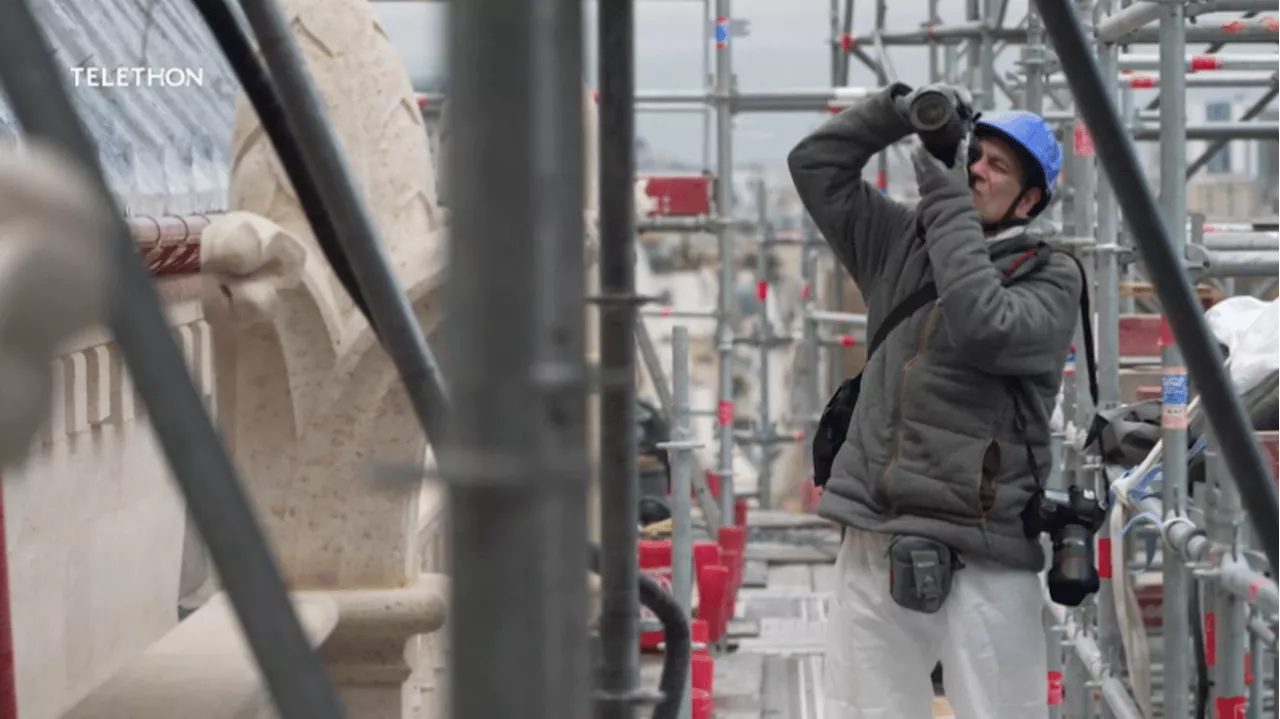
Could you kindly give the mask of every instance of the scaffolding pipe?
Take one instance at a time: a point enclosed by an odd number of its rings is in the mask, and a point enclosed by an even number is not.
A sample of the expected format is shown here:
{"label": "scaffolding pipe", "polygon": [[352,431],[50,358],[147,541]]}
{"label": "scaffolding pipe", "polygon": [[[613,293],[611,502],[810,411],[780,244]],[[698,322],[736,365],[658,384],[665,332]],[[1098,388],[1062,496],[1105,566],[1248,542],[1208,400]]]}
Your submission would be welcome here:
{"label": "scaffolding pipe", "polygon": [[[1184,170],[1186,163],[1186,141],[1192,134],[1186,124],[1186,88],[1175,78],[1186,55],[1185,26],[1185,6],[1166,6],[1159,18],[1162,44],[1159,49],[1159,71],[1170,80],[1161,94],[1160,116],[1166,131],[1160,148],[1160,197],[1164,226],[1169,229],[1171,246],[1176,256],[1185,256],[1187,239]],[[1179,342],[1162,332],[1162,409],[1161,436],[1164,448],[1162,484],[1163,501],[1169,516],[1186,517],[1189,510],[1189,481],[1187,475],[1187,431],[1188,377]],[[1181,561],[1167,561],[1162,564],[1162,629],[1165,657],[1184,657],[1191,648],[1191,628],[1188,611],[1190,593],[1196,589],[1189,570]],[[1188,662],[1166,659],[1163,668],[1163,706],[1166,717],[1183,717],[1189,713],[1190,678]],[[1162,331],[1167,319],[1161,318]]]}
{"label": "scaffolding pipe", "polygon": [[[1280,610],[1280,593],[1275,579],[1252,569],[1247,563],[1234,557],[1230,546],[1215,541],[1187,518],[1167,519],[1159,528],[1164,542],[1181,563],[1207,566],[1203,578],[1216,582],[1268,617],[1274,618]],[[1168,517],[1165,503],[1155,496],[1146,496],[1137,502],[1135,512],[1152,517]],[[1161,466],[1168,466],[1166,459]]]}
{"label": "scaffolding pipe", "polygon": [[[1088,50],[1083,28],[1067,0],[1035,0],[1070,82],[1072,91],[1090,128],[1102,162],[1144,260],[1175,337],[1179,339],[1189,367],[1200,388],[1204,411],[1221,442],[1232,475],[1236,480],[1255,531],[1272,566],[1279,566],[1280,508],[1273,479],[1257,445],[1239,397],[1222,366],[1222,358],[1206,324],[1200,304],[1182,270],[1181,261],[1155,203],[1146,186],[1133,144],[1125,136],[1121,120],[1104,88],[1102,76]],[[1185,227],[1184,221],[1179,217],[1173,227]]]}
{"label": "scaffolding pipe", "polygon": [[1203,277],[1225,278],[1229,277],[1248,278],[1276,277],[1280,266],[1280,252],[1249,252],[1209,251],[1206,264],[1202,272]]}
{"label": "scaffolding pipe", "polygon": [[[751,112],[799,112],[834,111],[847,107],[872,92],[874,88],[852,87],[833,87],[829,88],[803,88],[745,92],[733,91],[728,92],[729,109],[734,113]],[[713,103],[717,100],[716,94],[697,90],[652,90],[638,92],[636,98],[637,108],[657,107],[667,105],[687,105]]]}
{"label": "scaffolding pipe", "polygon": [[[1132,4],[1108,16],[1098,23],[1095,32],[1098,40],[1105,43],[1115,43],[1130,34],[1157,20],[1164,3],[1152,1],[1141,1]],[[1220,0],[1190,5],[1187,14],[1188,18],[1203,14],[1221,12],[1243,12],[1275,10],[1276,6],[1273,0]]]}
{"label": "scaffolding pipe", "polygon": [[717,313],[712,310],[678,310],[668,307],[660,308],[648,308],[640,310],[641,316],[668,319],[689,319],[712,320],[717,319]]}
{"label": "scaffolding pipe", "polygon": [[[731,90],[728,94],[730,112],[737,113],[838,112],[874,91],[874,88],[833,86],[829,88],[802,88],[744,92]],[[703,112],[708,104],[717,103],[717,93],[700,90],[649,90],[636,92],[635,111],[640,112]],[[443,93],[421,93],[427,112],[443,106],[447,99]]]}
{"label": "scaffolding pipe", "polygon": [[652,216],[639,220],[636,224],[637,232],[668,233],[709,233],[715,230],[714,218],[699,216],[694,217],[676,216],[657,216]]}
{"label": "scaffolding pipe", "polygon": [[[568,287],[581,286],[584,265],[568,257],[582,242],[581,122],[568,119],[581,96],[568,88],[579,81],[575,61],[551,42],[580,47],[580,22],[567,0],[545,0],[505,10],[498,2],[468,2],[449,11],[450,64],[456,91],[450,102],[454,115],[447,166],[452,208],[448,299],[456,324],[448,345],[460,398],[442,464],[450,481],[452,711],[457,716],[582,717],[588,697],[568,695],[589,688],[580,619],[569,614],[586,606],[580,578],[586,570],[585,527],[585,497],[568,498],[585,478],[577,462],[585,462],[585,417],[580,417],[572,395],[585,379],[577,340],[585,315],[541,283],[563,270]],[[530,401],[494,414],[490,408],[509,403],[510,397],[556,397],[571,414],[564,422],[544,428],[552,403]],[[481,52],[491,31],[504,37],[503,52]],[[609,256],[607,215],[601,214],[602,255]],[[560,347],[549,337],[556,325],[570,336]],[[493,286],[502,287],[504,302],[492,302]],[[547,642],[566,642],[552,657]],[[571,526],[550,529],[548,520]],[[553,677],[566,687],[547,686]]]}
{"label": "scaffolding pipe", "polygon": [[[1233,140],[1275,140],[1280,133],[1280,123],[1273,122],[1221,122],[1188,124],[1183,127],[1186,140],[1228,141]],[[1167,139],[1168,127],[1162,123],[1142,123],[1132,126],[1132,135],[1135,140],[1148,141]],[[1179,182],[1185,182],[1186,171],[1180,173]]]}
{"label": "scaffolding pipe", "polygon": [[[855,0],[844,0],[841,16],[840,36],[836,39],[838,47],[843,51],[845,44],[845,38],[852,38],[852,30]],[[838,62],[834,85],[839,88],[847,85],[850,71],[850,56],[854,48],[850,47],[849,51],[840,53],[841,57]]]}
{"label": "scaffolding pipe", "polygon": [[1023,109],[1040,114],[1043,110],[1043,101],[1045,93],[1045,78],[1044,73],[1045,61],[1043,24],[1035,7],[1030,5],[1027,14],[1027,41],[1022,50],[1021,61],[1026,79],[1023,85]]}
{"label": "scaffolding pipe", "polygon": [[[694,464],[694,450],[698,445],[693,439],[689,413],[690,407],[689,342],[687,326],[675,326],[672,335],[672,391],[673,406],[669,412],[672,441],[661,446],[669,453],[671,472],[671,513],[672,517],[671,592],[684,617],[693,617],[692,590],[694,585],[692,548],[693,534],[690,496],[693,490],[697,469]],[[678,719],[691,719],[691,685],[687,679]],[[708,523],[707,527],[712,536],[716,536],[716,524]]]}
{"label": "scaffolding pipe", "polygon": [[865,327],[867,323],[867,316],[862,314],[815,310],[804,313],[807,318],[817,322],[826,322],[842,324],[850,324],[858,326]]}
{"label": "scaffolding pipe", "polygon": [[1203,247],[1209,250],[1223,252],[1265,251],[1280,252],[1280,234],[1273,232],[1251,233],[1247,232],[1233,233],[1205,234],[1203,241]]}
{"label": "scaffolding pipe", "polygon": [[[1222,71],[1218,72],[1183,74],[1186,88],[1265,88],[1274,87],[1277,82],[1277,73],[1261,71]],[[1115,73],[1116,84],[1123,88],[1138,89],[1154,89],[1161,87],[1161,75],[1157,72],[1136,72],[1130,71]],[[1048,77],[1046,84],[1054,89],[1067,88],[1067,82],[1064,75],[1054,74]]]}
{"label": "scaffolding pipe", "polygon": [[[1055,604],[1046,595],[1045,602],[1055,624],[1065,628],[1066,643],[1071,649],[1075,660],[1081,664],[1089,676],[1091,686],[1096,687],[1103,701],[1110,710],[1115,719],[1144,719],[1143,715],[1126,686],[1108,670],[1096,642],[1078,626],[1069,620],[1066,608]],[[1046,13],[1046,22],[1050,14]]]}
{"label": "scaffolding pipe", "polygon": [[[735,267],[733,249],[733,236],[728,226],[719,226],[716,231],[719,260],[719,283],[716,336],[719,363],[717,419],[718,429],[718,460],[717,473],[719,477],[721,516],[726,521],[734,515],[733,438],[734,409],[733,355],[734,345],[732,314],[735,303]],[[732,149],[733,117],[731,102],[733,86],[732,63],[732,34],[729,30],[732,14],[731,0],[714,0],[718,27],[715,57],[716,132],[717,141],[715,197],[716,212],[723,217],[733,216],[733,162]]]}
{"label": "scaffolding pipe", "polygon": [[[1280,61],[1276,54],[1242,54],[1238,55],[1196,54],[1185,54],[1180,58],[1166,58],[1164,40],[1161,40],[1161,52],[1155,55],[1132,53],[1121,53],[1118,60],[1120,70],[1160,70],[1161,74],[1168,77],[1174,77],[1180,72],[1194,72],[1224,70],[1251,71],[1274,71]],[[1179,37],[1184,41],[1180,44],[1185,48],[1185,35],[1179,27]]]}
{"label": "scaffolding pipe", "polygon": [[1208,236],[1230,232],[1276,232],[1280,229],[1274,220],[1255,220],[1257,221],[1234,222],[1215,222],[1203,225],[1203,232]]}
{"label": "scaffolding pipe", "polygon": [[[818,249],[819,233],[813,220],[807,213],[803,213],[801,220],[802,247],[801,252],[801,273],[802,283],[800,308],[802,313],[802,361],[805,368],[802,407],[806,443],[811,444],[816,434],[823,401],[821,394],[821,348],[819,344],[819,323],[811,316],[817,304],[816,287],[818,272]],[[804,475],[805,488],[811,485],[814,474],[812,452],[806,451],[804,455],[805,470]]]}
{"label": "scaffolding pipe", "polygon": [[[1096,196],[1096,243],[1094,247],[1094,304],[1096,315],[1097,411],[1107,411],[1120,406],[1119,368],[1119,292],[1120,270],[1117,253],[1106,250],[1116,246],[1119,226],[1115,196],[1106,173],[1097,172],[1095,164]],[[1125,649],[1115,599],[1117,591],[1123,592],[1125,585],[1115,583],[1115,572],[1100,572],[1100,588],[1096,599],[1099,649],[1106,664],[1115,671],[1125,666]],[[1115,46],[1095,41],[1099,69],[1104,77],[1115,73],[1117,50]],[[1122,537],[1113,537],[1110,522],[1103,522],[1097,536],[1098,552],[1109,552],[1113,541],[1124,541]],[[1098,10],[1109,13],[1113,8],[1112,0],[1100,0]],[[1107,87],[1108,94],[1112,101],[1118,100],[1119,88]],[[1101,491],[1105,486],[1104,480],[1094,485]]]}
{"label": "scaffolding pipe", "polygon": [[[1079,118],[1075,111],[1046,111],[1040,113],[1043,119],[1050,123],[1073,123]],[[1153,123],[1159,121],[1159,114],[1153,111],[1140,113],[1136,119],[1148,121]]]}
{"label": "scaffolding pipe", "polygon": [[[981,40],[984,34],[982,23],[957,23],[953,24],[926,24],[919,30],[882,33],[878,38],[875,34],[855,36],[853,40],[854,44],[874,45],[877,41],[886,46],[919,46],[935,43],[953,44],[963,40]],[[1188,25],[1183,29],[1188,42],[1199,43],[1269,44],[1277,41],[1277,29],[1264,20],[1252,23],[1237,20],[1225,22],[1218,26],[1206,26]],[[991,30],[989,34],[995,43],[1018,44],[1028,41],[1026,28],[1012,27],[999,27]],[[1158,30],[1154,28],[1140,28],[1129,32],[1122,40],[1127,45],[1158,43]]]}
{"label": "scaffolding pipe", "polygon": [[[600,411],[600,513],[602,550],[600,616],[601,666],[599,670],[597,705],[599,719],[633,719],[639,678],[638,564],[637,559],[639,489],[637,471],[635,334],[637,299],[635,295],[634,174],[634,0],[618,0],[598,5],[599,133],[600,253],[599,263]],[[505,713],[475,713],[462,716],[520,716],[518,709]],[[480,53],[487,43],[477,38],[473,52]]]}
{"label": "scaffolding pipe", "polygon": [[[756,196],[759,245],[756,252],[756,275],[758,308],[756,332],[759,339],[758,356],[758,419],[756,432],[759,436],[770,437],[774,435],[770,397],[770,355],[775,337],[769,314],[769,301],[770,271],[769,262],[771,255],[768,243],[771,233],[767,204],[767,189],[761,176],[756,182]],[[770,444],[763,444],[759,447],[760,455],[759,470],[757,476],[757,498],[761,509],[772,509],[772,473],[775,448]]]}
{"label": "scaffolding pipe", "polygon": [[996,26],[994,20],[1000,12],[998,5],[1002,0],[983,0],[981,28],[979,47],[979,61],[981,69],[981,96],[979,100],[981,109],[986,112],[994,111],[996,102],[995,91],[996,76],[994,69],[996,52],[995,45],[996,36],[1005,29]]}
{"label": "scaffolding pipe", "polygon": [[[295,615],[282,578],[247,495],[236,477],[234,466],[190,376],[186,362],[175,341],[153,281],[144,268],[131,233],[121,214],[113,214],[106,231],[110,236],[108,256],[114,267],[116,285],[109,301],[107,321],[177,483],[205,543],[278,711],[284,719],[340,719],[344,714],[331,681]],[[50,144],[82,168],[106,207],[116,207],[114,196],[103,173],[98,152],[74,108],[48,39],[27,3],[22,0],[0,1],[0,85],[27,137]]]}
{"label": "scaffolding pipe", "polygon": [[[952,23],[927,23],[918,30],[888,32],[880,33],[881,42],[885,45],[921,45],[932,42],[941,42],[970,39],[975,40],[981,39],[984,33],[984,24],[981,20],[977,21],[970,20],[966,22]],[[1006,42],[1016,42],[1025,39],[1025,31],[1019,28],[999,28],[993,30],[991,34],[995,40]],[[875,34],[854,36],[854,45],[875,43]]]}
{"label": "scaffolding pipe", "polygon": [[[677,414],[679,402],[667,380],[647,325],[644,321],[636,321],[636,341],[638,350],[653,385],[661,407],[670,425],[674,427],[679,421]],[[719,507],[707,488],[697,453],[690,453],[688,460],[694,465],[691,481],[692,490],[710,532],[714,533],[721,524]],[[681,328],[676,326],[673,330],[673,343],[675,340],[674,331]],[[642,309],[641,315],[648,314]]]}
{"label": "scaffolding pipe", "polygon": [[[1217,26],[1189,24],[1184,29],[1185,38],[1188,43],[1207,43],[1220,45],[1231,44],[1274,44],[1277,39],[1277,28],[1263,17],[1251,22],[1241,19],[1222,22]],[[1108,43],[1129,45],[1158,43],[1158,28],[1142,28],[1129,34],[1116,43]]]}
{"label": "scaffolding pipe", "polygon": [[[526,667],[545,686],[546,716],[567,719],[591,719],[593,674],[587,618],[590,611],[584,568],[588,566],[590,467],[587,424],[588,388],[586,353],[586,264],[583,245],[586,230],[582,206],[586,185],[582,101],[583,51],[583,12],[577,0],[533,0],[528,16],[532,68],[527,79],[532,110],[529,134],[532,176],[532,222],[522,244],[533,244],[536,335],[533,371],[527,382],[532,385],[529,420],[538,436],[539,461],[524,469],[526,483],[539,483],[546,497],[538,531],[546,543],[539,556],[516,544],[498,551],[523,556],[527,567],[541,560],[545,568],[525,594],[540,593],[542,607],[541,650]],[[488,353],[505,354],[519,310],[500,302],[487,329],[482,322],[462,324],[486,339]],[[501,278],[502,271],[480,270],[481,274],[458,274],[459,283],[476,285],[475,277]],[[471,540],[491,530],[487,522],[469,531]],[[485,414],[489,401],[499,389],[490,389],[476,416]],[[459,363],[471,365],[473,355],[467,354]],[[536,516],[536,503],[523,509]],[[516,301],[503,284],[505,298]],[[468,301],[485,303],[473,293]],[[517,262],[522,250],[507,257]],[[521,716],[534,714],[525,706]]]}
{"label": "scaffolding pipe", "polygon": [[[1243,715],[1247,707],[1245,680],[1245,656],[1248,639],[1246,608],[1242,599],[1225,586],[1229,578],[1224,574],[1219,574],[1213,588],[1214,635],[1216,640],[1215,661],[1212,668],[1215,715],[1222,717],[1237,717]],[[1206,477],[1205,488],[1217,489],[1212,509],[1206,509],[1208,532],[1214,540],[1228,550],[1221,558],[1222,569],[1239,561],[1235,557],[1242,548],[1243,539],[1237,531],[1236,522],[1242,511],[1239,494],[1222,467],[1215,437],[1210,436],[1205,458]]]}

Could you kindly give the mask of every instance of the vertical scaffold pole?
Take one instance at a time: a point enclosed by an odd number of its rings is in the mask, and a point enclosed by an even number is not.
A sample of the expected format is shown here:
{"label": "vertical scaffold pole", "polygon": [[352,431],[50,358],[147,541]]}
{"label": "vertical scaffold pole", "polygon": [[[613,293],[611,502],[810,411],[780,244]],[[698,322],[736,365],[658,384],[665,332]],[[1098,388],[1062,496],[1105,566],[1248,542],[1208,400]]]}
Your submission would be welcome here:
{"label": "vertical scaffold pole", "polygon": [[601,424],[600,457],[600,505],[602,549],[600,634],[601,662],[597,713],[600,719],[631,719],[635,716],[636,689],[639,679],[639,598],[636,547],[639,535],[636,424],[636,356],[635,327],[638,322],[635,291],[634,140],[634,0],[613,0],[598,5],[598,42],[600,142],[599,162],[600,226],[600,402]]}
{"label": "vertical scaffold pole", "polygon": [[718,242],[720,284],[718,298],[716,335],[719,360],[719,399],[717,409],[719,462],[717,470],[720,480],[721,517],[727,522],[734,516],[734,479],[733,468],[735,404],[734,399],[733,366],[736,268],[730,221],[734,214],[733,165],[732,147],[733,119],[731,100],[733,85],[732,65],[731,0],[715,0],[716,14],[715,90],[717,151],[715,229]]}
{"label": "vertical scaffold pole", "polygon": [[587,442],[586,291],[586,266],[583,246],[585,231],[582,203],[587,183],[584,176],[583,55],[583,12],[577,0],[533,0],[532,24],[534,80],[545,87],[533,93],[532,133],[533,215],[530,240],[535,247],[536,338],[534,380],[540,391],[537,425],[541,432],[539,446],[547,496],[543,526],[547,546],[543,552],[546,564],[539,590],[546,593],[543,657],[539,664],[547,688],[549,716],[571,719],[589,719],[591,711],[591,666],[587,620],[589,612],[586,580],[590,471]]}
{"label": "vertical scaffold pole", "polygon": [[[455,716],[583,717],[589,707],[585,629],[576,613],[585,609],[585,502],[582,498],[585,420],[573,396],[583,396],[581,291],[571,292],[585,278],[581,263],[568,258],[582,249],[582,153],[581,99],[580,18],[570,0],[544,0],[508,8],[491,0],[454,5],[448,14],[454,111],[447,165],[452,208],[448,304],[453,314],[447,341],[458,401],[441,463],[450,481],[452,711]],[[567,296],[542,295],[539,287],[554,271],[566,272]],[[548,341],[560,323],[569,336],[563,343]],[[574,414],[546,426],[557,407]],[[492,36],[505,38],[500,52],[492,52]],[[511,403],[511,397],[537,397],[537,401]],[[555,456],[566,464],[550,464],[547,456]]]}
{"label": "vertical scaffold pole", "polygon": [[[1185,75],[1186,54],[1184,5],[1175,3],[1161,7],[1159,51],[1163,86],[1159,111],[1164,134],[1160,144],[1160,199],[1162,204],[1164,224],[1170,234],[1174,256],[1180,260],[1185,256],[1186,225],[1185,170],[1186,163],[1185,134],[1186,106]],[[1166,514],[1187,515],[1187,422],[1188,376],[1181,352],[1166,324],[1162,319],[1163,361],[1162,390],[1163,502]],[[1184,659],[1190,647],[1189,594],[1193,587],[1189,571],[1174,552],[1166,552],[1163,564],[1162,606],[1164,714],[1170,717],[1188,716],[1190,692],[1188,664]]]}

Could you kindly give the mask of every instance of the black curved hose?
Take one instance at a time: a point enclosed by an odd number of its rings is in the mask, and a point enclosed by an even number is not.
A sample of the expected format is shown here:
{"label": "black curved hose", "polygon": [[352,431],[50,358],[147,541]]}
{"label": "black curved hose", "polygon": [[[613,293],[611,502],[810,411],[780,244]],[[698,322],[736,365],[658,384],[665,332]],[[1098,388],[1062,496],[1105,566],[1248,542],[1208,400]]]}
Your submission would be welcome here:
{"label": "black curved hose", "polygon": [[225,0],[193,0],[194,5],[205,21],[241,84],[259,119],[294,189],[319,246],[339,280],[377,335],[378,329],[358,286],[351,266],[339,242],[333,217],[324,202],[314,176],[306,168],[300,142],[287,124],[280,97],[270,76],[256,54],[246,32]]}
{"label": "black curved hose", "polygon": [[[663,696],[654,709],[651,719],[677,719],[689,675],[692,650],[691,632],[688,619],[670,594],[663,589],[654,579],[644,574],[639,574],[639,602],[654,613],[663,625],[665,645],[664,660],[658,687]],[[589,543],[589,567],[592,572],[599,574],[601,550],[598,544]]]}
{"label": "black curved hose", "polygon": [[1196,668],[1195,701],[1193,719],[1208,719],[1209,701],[1212,685],[1207,662],[1207,653],[1209,649],[1206,644],[1203,621],[1204,617],[1201,605],[1203,600],[1203,590],[1202,583],[1198,581],[1193,584],[1189,597],[1188,609],[1190,625],[1194,630],[1192,634]]}

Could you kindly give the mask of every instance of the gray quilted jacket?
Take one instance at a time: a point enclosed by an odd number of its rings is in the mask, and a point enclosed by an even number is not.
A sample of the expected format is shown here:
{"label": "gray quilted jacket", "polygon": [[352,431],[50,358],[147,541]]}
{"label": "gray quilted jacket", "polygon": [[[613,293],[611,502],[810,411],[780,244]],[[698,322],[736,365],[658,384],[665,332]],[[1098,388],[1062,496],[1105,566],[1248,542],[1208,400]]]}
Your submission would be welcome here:
{"label": "gray quilted jacket", "polygon": [[[967,188],[946,188],[926,190],[914,209],[896,203],[861,178],[865,165],[875,154],[911,133],[886,88],[836,115],[794,148],[788,158],[793,180],[806,209],[861,290],[867,304],[869,337],[893,306],[930,281],[937,285],[939,300],[894,328],[864,371],[861,393],[846,441],[838,453],[818,509],[819,515],[864,530],[931,537],[964,555],[988,559],[1010,567],[1039,571],[1046,560],[1038,538],[1026,536],[1022,514],[1036,489],[1027,452],[1028,442],[1042,479],[1050,466],[1049,421],[1076,323],[1083,279],[1072,258],[1055,252],[1047,264],[1030,273],[1033,263],[1024,261],[1036,243],[1017,229],[986,237]],[[1014,396],[1006,380],[1016,376],[1028,427],[1024,434],[1015,429]]]}

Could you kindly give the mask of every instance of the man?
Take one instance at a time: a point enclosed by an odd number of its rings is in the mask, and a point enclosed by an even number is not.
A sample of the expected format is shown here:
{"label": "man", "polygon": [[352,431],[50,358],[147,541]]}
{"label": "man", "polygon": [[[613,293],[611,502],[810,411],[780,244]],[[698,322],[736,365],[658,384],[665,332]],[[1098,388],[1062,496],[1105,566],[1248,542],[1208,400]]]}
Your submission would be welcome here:
{"label": "man", "polygon": [[[921,199],[913,209],[896,203],[861,178],[865,165],[877,153],[914,132],[901,107],[909,88],[895,83],[840,113],[796,146],[788,158],[792,177],[805,207],[865,297],[873,332],[894,306],[932,281],[938,298],[893,328],[867,364],[847,438],[836,455],[817,513],[847,527],[837,563],[838,585],[831,609],[825,685],[828,719],[914,719],[932,716],[930,671],[940,659],[946,671],[947,695],[958,719],[1043,719],[1046,715],[1046,657],[1039,572],[1046,563],[1037,528],[1030,521],[1050,460],[1048,423],[1076,322],[1083,279],[1071,257],[1036,251],[1037,243],[1023,232],[1026,222],[1047,206],[1063,153],[1044,120],[1030,113],[1012,112],[980,117],[974,129],[977,153],[962,142],[951,168],[920,147],[913,157]],[[950,591],[937,611],[911,609],[890,595],[890,542],[905,536],[925,538],[955,553]],[[936,85],[958,104],[968,102],[965,91]]]}

